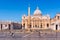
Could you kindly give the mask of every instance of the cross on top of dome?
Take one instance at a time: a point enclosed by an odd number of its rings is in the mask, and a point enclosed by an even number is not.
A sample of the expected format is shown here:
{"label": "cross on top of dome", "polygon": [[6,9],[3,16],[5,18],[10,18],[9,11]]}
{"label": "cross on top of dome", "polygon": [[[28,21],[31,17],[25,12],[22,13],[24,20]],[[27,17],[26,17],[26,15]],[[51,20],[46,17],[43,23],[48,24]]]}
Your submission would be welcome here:
{"label": "cross on top of dome", "polygon": [[37,7],[37,11],[39,9],[38,5]]}

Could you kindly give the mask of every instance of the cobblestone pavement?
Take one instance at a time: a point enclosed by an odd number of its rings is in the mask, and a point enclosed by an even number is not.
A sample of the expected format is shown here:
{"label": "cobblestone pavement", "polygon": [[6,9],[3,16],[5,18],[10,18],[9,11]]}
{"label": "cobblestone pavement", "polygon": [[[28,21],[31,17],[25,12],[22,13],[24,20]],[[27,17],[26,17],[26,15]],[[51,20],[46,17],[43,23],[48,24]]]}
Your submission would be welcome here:
{"label": "cobblestone pavement", "polygon": [[34,32],[32,33],[14,33],[14,36],[11,36],[10,33],[5,32],[4,34],[4,32],[0,32],[0,40],[60,40],[60,32],[47,33]]}

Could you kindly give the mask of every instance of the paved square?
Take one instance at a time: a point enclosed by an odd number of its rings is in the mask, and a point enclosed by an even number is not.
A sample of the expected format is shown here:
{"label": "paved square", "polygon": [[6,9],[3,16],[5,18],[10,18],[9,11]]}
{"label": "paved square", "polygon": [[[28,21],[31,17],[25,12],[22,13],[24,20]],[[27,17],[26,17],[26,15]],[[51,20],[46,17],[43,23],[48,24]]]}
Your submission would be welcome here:
{"label": "paved square", "polygon": [[11,36],[10,33],[4,32],[0,32],[0,40],[60,40],[60,32],[55,32],[51,33],[53,32],[47,33],[48,32],[44,33],[37,32],[25,33],[14,33],[14,36]]}

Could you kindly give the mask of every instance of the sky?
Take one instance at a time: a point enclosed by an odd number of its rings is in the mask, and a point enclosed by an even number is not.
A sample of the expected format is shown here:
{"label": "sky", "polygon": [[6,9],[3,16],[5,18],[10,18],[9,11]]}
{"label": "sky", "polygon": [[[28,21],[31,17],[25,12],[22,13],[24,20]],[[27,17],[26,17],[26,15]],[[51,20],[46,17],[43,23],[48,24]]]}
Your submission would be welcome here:
{"label": "sky", "polygon": [[49,14],[51,18],[55,18],[53,17],[58,13],[60,13],[60,0],[0,0],[0,20],[6,21],[4,20],[12,21],[21,22],[23,14],[24,16],[24,13],[27,17],[28,13],[28,8],[30,5],[31,11],[31,15],[33,15],[35,10],[36,10],[37,5],[38,6],[42,13],[40,14],[44,15]]}

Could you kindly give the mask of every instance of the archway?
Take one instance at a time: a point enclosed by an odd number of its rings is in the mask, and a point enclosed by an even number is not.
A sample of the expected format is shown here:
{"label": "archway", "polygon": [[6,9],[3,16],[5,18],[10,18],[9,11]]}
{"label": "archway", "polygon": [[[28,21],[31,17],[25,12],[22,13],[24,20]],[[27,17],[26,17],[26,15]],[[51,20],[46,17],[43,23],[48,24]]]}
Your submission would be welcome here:
{"label": "archway", "polygon": [[58,30],[58,25],[56,25],[56,30]]}
{"label": "archway", "polygon": [[9,27],[9,31],[11,29],[11,25],[9,24],[8,23]]}

